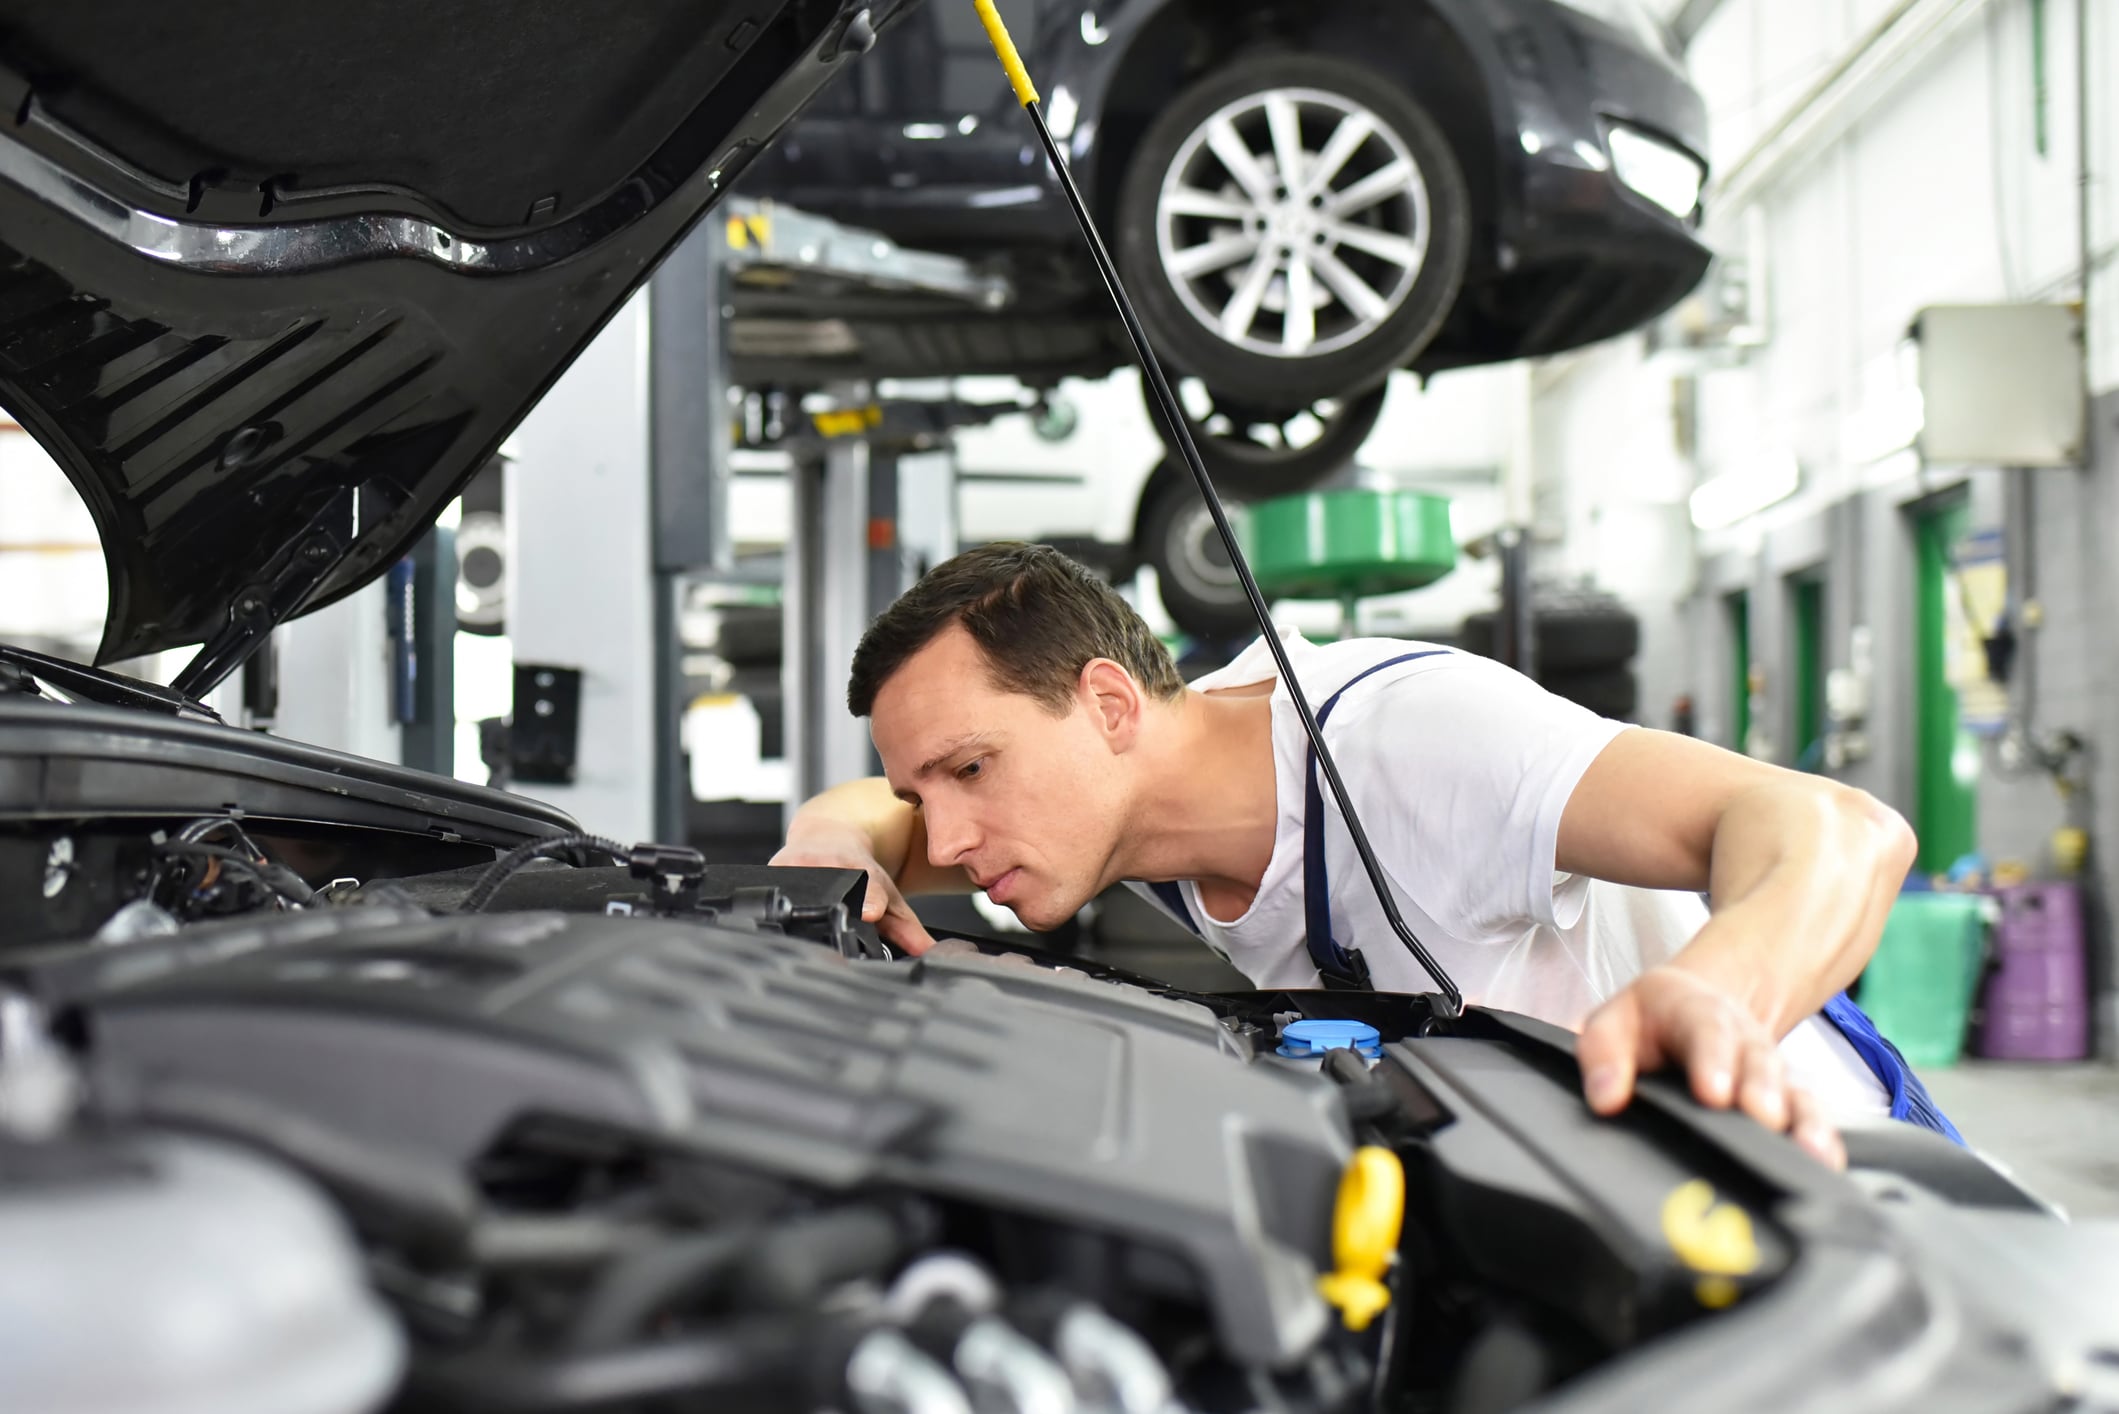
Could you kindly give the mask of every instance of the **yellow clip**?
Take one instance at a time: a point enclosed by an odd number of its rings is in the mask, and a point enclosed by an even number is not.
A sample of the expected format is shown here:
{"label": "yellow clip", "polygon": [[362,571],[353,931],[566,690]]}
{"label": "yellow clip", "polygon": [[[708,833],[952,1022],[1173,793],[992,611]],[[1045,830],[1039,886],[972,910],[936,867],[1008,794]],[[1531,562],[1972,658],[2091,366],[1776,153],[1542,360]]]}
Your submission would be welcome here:
{"label": "yellow clip", "polygon": [[1390,1303],[1390,1293],[1382,1279],[1395,1258],[1402,1227],[1405,1203],[1405,1179],[1402,1164],[1393,1152],[1377,1145],[1357,1148],[1342,1177],[1335,1206],[1333,1245],[1338,1271],[1319,1278],[1319,1293],[1340,1311],[1347,1329],[1361,1332]]}
{"label": "yellow clip", "polygon": [[1718,1202],[1712,1185],[1697,1178],[1682,1184],[1669,1194],[1661,1209],[1661,1222],[1666,1239],[1679,1259],[1700,1276],[1695,1294],[1702,1305],[1718,1310],[1735,1303],[1740,1290],[1732,1278],[1751,1275],[1759,1268],[1761,1258],[1750,1214],[1734,1203]]}
{"label": "yellow clip", "polygon": [[993,0],[974,0],[975,6],[998,57],[1021,104],[1026,107],[1039,102],[1039,96],[996,8]]}

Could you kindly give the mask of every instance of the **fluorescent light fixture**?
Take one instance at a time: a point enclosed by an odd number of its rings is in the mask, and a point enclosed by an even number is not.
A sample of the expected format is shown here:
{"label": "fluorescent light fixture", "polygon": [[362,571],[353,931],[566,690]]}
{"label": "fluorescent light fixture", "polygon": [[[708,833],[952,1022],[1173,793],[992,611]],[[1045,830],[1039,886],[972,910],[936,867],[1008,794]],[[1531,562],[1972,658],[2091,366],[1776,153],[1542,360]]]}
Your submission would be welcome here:
{"label": "fluorescent light fixture", "polygon": [[1702,167],[1691,155],[1675,145],[1628,127],[1613,125],[1608,133],[1614,171],[1626,186],[1680,219],[1689,218],[1697,208],[1705,175]]}
{"label": "fluorescent light fixture", "polygon": [[907,123],[902,130],[905,137],[912,140],[938,140],[947,136],[949,128],[942,123],[928,122]]}
{"label": "fluorescent light fixture", "polygon": [[1800,467],[1792,453],[1767,454],[1734,470],[1716,476],[1696,486],[1689,499],[1690,518],[1699,530],[1716,530],[1728,527],[1794,494],[1800,488]]}
{"label": "fluorescent light fixture", "polygon": [[1864,402],[1856,412],[1845,418],[1842,425],[1842,455],[1853,465],[1873,465],[1915,446],[1925,426],[1925,399],[1919,387],[1905,386],[1890,389]]}
{"label": "fluorescent light fixture", "polygon": [[1084,10],[1080,18],[1080,33],[1083,41],[1087,44],[1093,46],[1101,45],[1109,39],[1110,35],[1109,31],[1101,25],[1093,10]]}
{"label": "fluorescent light fixture", "polygon": [[957,131],[962,135],[968,136],[975,132],[979,124],[979,117],[974,114],[966,114],[958,120]]}

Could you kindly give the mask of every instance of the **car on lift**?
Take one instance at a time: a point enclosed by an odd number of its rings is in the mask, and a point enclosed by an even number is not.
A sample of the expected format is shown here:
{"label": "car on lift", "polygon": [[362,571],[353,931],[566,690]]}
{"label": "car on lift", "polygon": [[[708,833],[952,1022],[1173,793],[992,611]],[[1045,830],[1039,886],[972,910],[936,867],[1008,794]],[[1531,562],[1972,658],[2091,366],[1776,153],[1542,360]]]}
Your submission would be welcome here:
{"label": "car on lift", "polygon": [[961,935],[920,959],[894,958],[858,919],[859,872],[707,865],[689,849],[602,839],[538,802],[240,729],[199,701],[282,622],[386,574],[734,174],[867,39],[876,11],[858,0],[636,0],[623,14],[551,0],[469,12],[407,0],[347,7],[84,0],[12,11],[0,55],[0,400],[59,462],[95,514],[112,579],[103,660],[204,641],[173,687],[0,647],[0,1354],[0,1409],[524,1412],[701,1409],[1168,1411],[1799,1409],[2026,1411],[2097,1405],[2119,1345],[2119,1233],[2068,1227],[1970,1153],[1907,1127],[1850,1135],[1851,1175],[1655,1076],[1617,1121],[1587,1112],[1567,1032],[1433,995],[1188,990]]}
{"label": "car on lift", "polygon": [[[1075,175],[1106,232],[1155,348],[1183,379],[1187,409],[1222,485],[1247,496],[1299,489],[1346,465],[1375,422],[1387,376],[1556,353],[1638,327],[1693,288],[1711,259],[1696,233],[1706,169],[1705,108],[1641,0],[1414,0],[1394,5],[1264,0],[1001,0]],[[933,2],[898,14],[868,61],[809,110],[745,176],[742,189],[879,232],[902,245],[963,254],[1010,278],[1016,303],[1001,312],[849,306],[785,311],[777,339],[738,328],[733,347],[746,378],[815,378],[816,360],[793,365],[772,356],[803,317],[831,328],[829,365],[848,377],[1007,373],[1046,387],[1064,375],[1097,376],[1126,362],[1125,343],[1044,158],[1029,140],[971,5]]]}

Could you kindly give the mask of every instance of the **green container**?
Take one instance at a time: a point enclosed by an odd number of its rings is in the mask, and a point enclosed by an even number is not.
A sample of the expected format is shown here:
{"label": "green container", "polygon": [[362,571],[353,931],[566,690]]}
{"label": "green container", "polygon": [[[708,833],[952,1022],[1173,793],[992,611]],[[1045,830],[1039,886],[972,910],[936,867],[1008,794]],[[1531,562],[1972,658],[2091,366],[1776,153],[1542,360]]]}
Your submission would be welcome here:
{"label": "green container", "polygon": [[1944,1067],[1957,1063],[1964,1044],[1972,1003],[1984,964],[1989,905],[1984,896],[1940,892],[1902,894],[1893,905],[1881,940],[1860,981],[1859,1002],[1880,1030],[1914,1066]]}
{"label": "green container", "polygon": [[1421,588],[1448,574],[1457,564],[1447,499],[1423,492],[1354,490],[1305,493],[1252,504],[1242,522],[1246,553],[1261,589],[1267,596],[1345,600]]}

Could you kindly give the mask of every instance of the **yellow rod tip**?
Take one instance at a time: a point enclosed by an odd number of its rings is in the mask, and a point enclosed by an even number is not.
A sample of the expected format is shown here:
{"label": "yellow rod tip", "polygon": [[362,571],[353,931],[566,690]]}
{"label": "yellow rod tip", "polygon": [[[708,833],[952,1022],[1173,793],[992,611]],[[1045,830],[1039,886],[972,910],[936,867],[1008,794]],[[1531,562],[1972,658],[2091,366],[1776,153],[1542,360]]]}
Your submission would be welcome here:
{"label": "yellow rod tip", "polygon": [[974,0],[974,5],[1019,102],[1026,107],[1039,102],[1039,96],[1010,37],[1004,22],[992,0]]}

